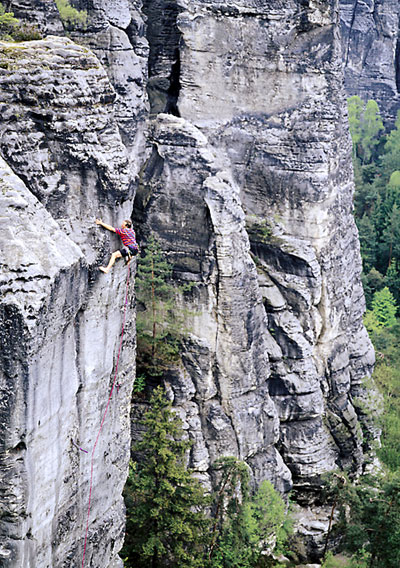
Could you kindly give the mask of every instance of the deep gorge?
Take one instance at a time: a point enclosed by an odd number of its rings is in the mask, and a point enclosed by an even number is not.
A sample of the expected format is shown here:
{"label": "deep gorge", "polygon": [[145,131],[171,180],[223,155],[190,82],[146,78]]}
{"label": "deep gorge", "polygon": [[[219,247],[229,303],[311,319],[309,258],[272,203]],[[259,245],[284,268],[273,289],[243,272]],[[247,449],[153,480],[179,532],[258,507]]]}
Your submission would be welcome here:
{"label": "deep gorge", "polygon": [[[187,331],[178,366],[172,367],[163,381],[193,443],[189,463],[206,485],[210,483],[210,464],[221,455],[234,455],[249,464],[255,485],[268,478],[283,495],[292,490],[307,519],[299,529],[312,552],[322,532],[311,528],[318,520],[327,523],[329,512],[318,504],[321,474],[339,468],[358,476],[373,457],[371,449],[378,435],[363,412],[364,378],[371,375],[375,355],[362,321],[365,304],[360,278],[361,264],[357,231],[353,217],[353,175],[346,106],[347,94],[366,94],[382,102],[387,123],[392,124],[399,104],[397,82],[398,5],[394,0],[376,0],[370,10],[352,0],[292,1],[141,0],[72,2],[75,8],[88,11],[88,23],[65,28],[53,0],[10,1],[3,4],[23,21],[26,17],[40,29],[44,39],[20,43],[0,42],[0,155],[2,271],[1,275],[0,452],[0,566],[65,568],[80,565],[86,521],[91,451],[108,395],[119,342],[126,275],[120,263],[105,277],[97,269],[118,246],[118,240],[95,227],[96,216],[114,225],[131,217],[142,245],[155,233],[172,268],[175,285],[190,284],[190,292],[181,295],[177,308],[185,311]],[[131,439],[141,404],[131,407],[131,391],[135,376],[135,296],[132,284],[118,384],[94,461],[95,485],[89,530],[87,566],[111,568],[122,565],[118,555],[124,536],[123,487],[127,476]]]}

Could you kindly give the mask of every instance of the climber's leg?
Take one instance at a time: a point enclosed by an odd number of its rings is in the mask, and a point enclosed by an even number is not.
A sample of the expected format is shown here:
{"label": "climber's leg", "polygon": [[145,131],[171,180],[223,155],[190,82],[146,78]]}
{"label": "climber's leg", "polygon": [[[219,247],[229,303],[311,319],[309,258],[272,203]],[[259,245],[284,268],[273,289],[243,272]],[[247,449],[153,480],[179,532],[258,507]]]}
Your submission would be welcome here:
{"label": "climber's leg", "polygon": [[122,255],[120,251],[116,251],[112,254],[109,262],[107,266],[108,267],[99,267],[99,271],[100,269],[103,273],[107,274],[114,264],[116,260],[122,257]]}

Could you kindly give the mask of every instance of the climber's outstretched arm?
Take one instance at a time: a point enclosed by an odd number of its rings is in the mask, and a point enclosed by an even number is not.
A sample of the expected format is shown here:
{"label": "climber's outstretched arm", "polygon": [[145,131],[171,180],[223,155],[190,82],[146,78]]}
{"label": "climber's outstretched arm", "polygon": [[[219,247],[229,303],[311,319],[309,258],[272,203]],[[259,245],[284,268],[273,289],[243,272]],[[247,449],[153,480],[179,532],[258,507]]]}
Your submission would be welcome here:
{"label": "climber's outstretched arm", "polygon": [[112,232],[115,232],[115,228],[105,223],[101,220],[100,219],[96,219],[96,224],[100,225],[104,228]]}

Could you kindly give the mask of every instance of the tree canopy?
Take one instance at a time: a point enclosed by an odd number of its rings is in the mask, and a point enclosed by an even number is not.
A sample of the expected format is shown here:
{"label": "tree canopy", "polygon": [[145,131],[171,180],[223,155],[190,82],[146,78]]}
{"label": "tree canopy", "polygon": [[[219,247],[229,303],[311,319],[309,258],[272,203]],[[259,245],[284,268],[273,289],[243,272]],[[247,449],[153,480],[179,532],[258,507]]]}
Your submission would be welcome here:
{"label": "tree canopy", "polygon": [[123,553],[128,556],[127,565],[133,568],[159,568],[169,566],[179,566],[183,568],[202,568],[204,540],[207,534],[208,521],[204,512],[207,501],[201,484],[186,467],[186,454],[192,443],[185,439],[181,421],[172,409],[172,404],[166,398],[162,388],[158,387],[153,393],[148,410],[143,419],[144,434],[142,440],[135,445],[134,449],[139,459],[131,468],[126,490],[126,498],[128,511],[125,547]]}
{"label": "tree canopy", "polygon": [[192,443],[186,438],[181,422],[160,386],[154,390],[142,422],[143,438],[134,446],[133,451],[136,461],[131,463],[129,476],[125,491],[127,514],[126,536],[122,554],[125,558],[125,566],[135,568],[165,568],[169,567],[190,568],[256,568],[265,551],[272,551],[276,544],[284,542],[290,529],[284,501],[268,481],[262,482],[253,496],[250,491],[250,469],[244,462],[233,456],[222,457],[213,464],[213,473],[219,478],[214,490],[209,495],[187,466],[187,458]]}
{"label": "tree canopy", "polygon": [[[363,282],[369,310],[375,292],[387,286],[395,298],[397,305],[400,304],[400,132],[400,113],[394,127],[389,133],[384,133],[378,106],[376,102],[371,100],[365,103],[357,96],[348,98],[349,118],[349,127],[353,142],[353,159],[356,189],[355,198],[355,216],[359,234],[364,273]],[[377,288],[376,272],[380,275],[380,282]]]}
{"label": "tree canopy", "polygon": [[139,259],[136,283],[136,290],[138,305],[136,327],[137,325],[137,367],[138,375],[150,378],[160,377],[165,369],[178,360],[179,349],[183,328],[183,319],[176,303],[177,291],[172,282],[172,266],[166,259],[159,242],[152,234],[144,248],[144,256]]}

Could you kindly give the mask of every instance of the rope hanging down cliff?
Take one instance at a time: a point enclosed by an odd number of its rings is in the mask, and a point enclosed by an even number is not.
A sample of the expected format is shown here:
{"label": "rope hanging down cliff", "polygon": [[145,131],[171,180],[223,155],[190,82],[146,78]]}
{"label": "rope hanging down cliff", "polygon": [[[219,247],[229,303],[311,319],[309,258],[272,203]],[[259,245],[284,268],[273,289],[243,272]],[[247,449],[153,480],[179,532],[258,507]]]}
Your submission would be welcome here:
{"label": "rope hanging down cliff", "polygon": [[86,555],[87,539],[89,526],[93,480],[94,458],[95,451],[106,417],[112,396],[116,383],[119,361],[123,342],[127,310],[130,275],[130,266],[128,263],[128,269],[126,283],[126,287],[123,318],[120,340],[116,364],[113,382],[108,399],[107,403],[97,435],[91,454],[91,469],[89,491],[89,499],[87,517],[82,564],[82,568],[84,568],[85,556]]}

